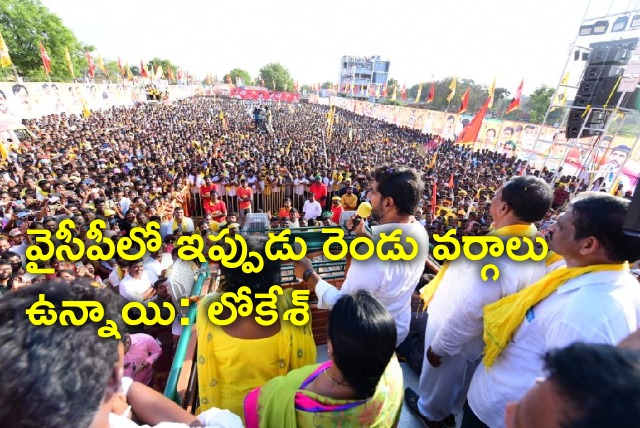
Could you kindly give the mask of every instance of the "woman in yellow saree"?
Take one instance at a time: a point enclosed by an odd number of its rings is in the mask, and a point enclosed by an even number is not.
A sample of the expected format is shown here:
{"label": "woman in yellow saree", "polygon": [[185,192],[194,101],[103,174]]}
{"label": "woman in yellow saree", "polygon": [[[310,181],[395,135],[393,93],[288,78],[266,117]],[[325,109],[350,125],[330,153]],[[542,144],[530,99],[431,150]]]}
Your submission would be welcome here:
{"label": "woman in yellow saree", "polygon": [[[235,321],[226,326],[219,326],[210,321],[208,314],[210,304],[221,301],[223,293],[215,293],[204,298],[199,304],[196,324],[198,337],[197,363],[200,405],[202,411],[213,407],[228,409],[237,415],[242,415],[243,398],[253,389],[261,386],[274,377],[284,375],[291,370],[316,362],[316,351],[310,320],[306,325],[298,327],[283,319],[284,312],[295,307],[292,301],[292,290],[285,290],[282,295],[278,295],[277,305],[278,317],[277,322],[270,326],[262,326],[255,320],[255,309],[259,300],[254,297],[256,293],[267,293],[270,287],[277,283],[280,273],[280,260],[268,260],[265,253],[266,237],[253,235],[246,238],[248,252],[254,251],[259,253],[264,261],[264,267],[260,273],[245,273],[241,267],[231,269],[221,266],[224,277],[223,287],[225,292],[237,293],[240,287],[247,286],[251,289],[251,298],[254,302],[252,314],[246,317],[239,316]],[[231,311],[227,308],[217,318],[223,320],[228,319]]]}
{"label": "woman in yellow saree", "polygon": [[367,291],[359,291],[353,295],[343,295],[330,312],[328,331],[329,335],[328,352],[331,360],[323,364],[304,367],[272,380],[262,387],[254,390],[247,396],[244,403],[245,421],[247,428],[262,428],[280,426],[289,428],[348,427],[391,427],[397,424],[403,400],[403,377],[401,368],[394,354],[397,332],[393,318],[380,302]]}

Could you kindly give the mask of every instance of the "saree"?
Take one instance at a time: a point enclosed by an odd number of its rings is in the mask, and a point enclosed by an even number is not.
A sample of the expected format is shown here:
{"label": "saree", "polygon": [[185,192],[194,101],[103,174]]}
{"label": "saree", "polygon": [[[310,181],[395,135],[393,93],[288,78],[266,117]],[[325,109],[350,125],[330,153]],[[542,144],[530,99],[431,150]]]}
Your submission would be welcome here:
{"label": "saree", "polygon": [[380,380],[373,396],[366,400],[348,400],[328,398],[304,389],[311,382],[332,364],[331,360],[319,365],[313,365],[294,370],[285,376],[273,379],[264,386],[253,390],[246,396],[244,404],[244,415],[247,428],[258,428],[284,426],[288,428],[351,427],[368,427],[383,428],[396,426],[399,420],[403,397],[403,373],[398,361],[394,355]]}
{"label": "saree", "polygon": [[317,354],[310,320],[306,325],[298,327],[283,319],[283,314],[290,308],[294,308],[292,301],[292,289],[285,290],[283,295],[278,296],[277,307],[280,323],[280,331],[271,337],[255,339],[241,339],[228,336],[222,328],[211,322],[208,317],[208,309],[211,303],[220,300],[222,293],[215,293],[204,298],[198,306],[196,323],[198,340],[197,359],[198,382],[201,411],[213,407],[228,409],[238,415],[242,415],[244,397],[253,389],[263,385],[275,377],[285,375],[291,370],[315,363]]}

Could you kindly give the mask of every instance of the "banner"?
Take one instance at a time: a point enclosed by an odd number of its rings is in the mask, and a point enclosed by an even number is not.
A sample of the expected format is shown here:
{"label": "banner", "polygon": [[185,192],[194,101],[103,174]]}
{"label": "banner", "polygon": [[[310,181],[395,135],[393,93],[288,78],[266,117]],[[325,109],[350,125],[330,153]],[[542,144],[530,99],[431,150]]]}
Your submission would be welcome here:
{"label": "banner", "polygon": [[[123,84],[91,84],[48,82],[30,82],[22,83],[0,82],[0,119],[6,118],[19,121],[54,114],[66,113],[71,114],[81,114],[84,102],[90,110],[101,110],[108,109],[114,106],[131,106],[137,103],[146,102],[146,89],[144,84],[132,84],[128,82]],[[197,94],[199,87],[182,85],[163,85],[158,81],[155,86],[162,94],[170,100],[186,98]]]}
{"label": "banner", "polygon": [[230,91],[230,97],[243,100],[266,101],[266,100],[288,102],[298,102],[300,97],[299,93],[279,92],[271,91],[267,89],[232,88]]}

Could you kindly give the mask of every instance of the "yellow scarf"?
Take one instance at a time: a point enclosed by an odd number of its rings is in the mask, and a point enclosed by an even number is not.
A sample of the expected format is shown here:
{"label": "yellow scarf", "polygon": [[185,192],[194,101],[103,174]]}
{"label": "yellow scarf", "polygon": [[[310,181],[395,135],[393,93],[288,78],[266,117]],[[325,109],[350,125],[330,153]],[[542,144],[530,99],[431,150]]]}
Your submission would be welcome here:
{"label": "yellow scarf", "polygon": [[484,307],[483,315],[484,321],[484,332],[483,337],[485,344],[484,356],[483,361],[486,368],[490,368],[503,349],[508,345],[512,335],[525,317],[528,310],[550,295],[569,280],[588,273],[603,271],[619,271],[628,269],[630,265],[626,262],[619,264],[608,264],[571,268],[562,267],[550,272],[537,282],[514,294],[505,297]]}
{"label": "yellow scarf", "polygon": [[[532,224],[524,225],[517,224],[503,227],[499,229],[490,232],[489,235],[496,236],[515,236],[528,237],[532,238],[536,235],[537,231],[536,227]],[[438,273],[431,282],[420,290],[420,296],[424,303],[424,308],[426,309],[436,292],[451,262],[447,261],[442,266]],[[547,261],[547,265],[551,262]]]}
{"label": "yellow scarf", "polygon": [[[187,224],[183,217],[181,228],[183,232],[187,232]],[[174,218],[172,225],[172,232],[178,229],[177,219],[176,221]]]}

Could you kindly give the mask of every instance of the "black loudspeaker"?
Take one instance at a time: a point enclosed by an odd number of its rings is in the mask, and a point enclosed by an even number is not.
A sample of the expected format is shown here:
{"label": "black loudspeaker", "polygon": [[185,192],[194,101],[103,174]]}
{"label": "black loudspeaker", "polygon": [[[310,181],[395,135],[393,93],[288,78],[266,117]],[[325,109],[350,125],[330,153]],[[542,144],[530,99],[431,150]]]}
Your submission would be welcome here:
{"label": "black loudspeaker", "polygon": [[623,229],[625,234],[636,236],[640,237],[640,179],[636,184],[635,192],[630,205],[629,210],[623,225]]}
{"label": "black loudspeaker", "polygon": [[[602,134],[609,116],[608,112],[597,110],[607,106],[611,108],[617,105],[621,95],[617,90],[617,86],[627,64],[638,42],[638,38],[594,43],[590,45],[590,51],[581,82],[580,81],[573,105],[583,109],[571,109],[567,125],[567,138],[573,138],[584,137]],[[590,106],[595,109],[584,115],[586,106]],[[586,129],[580,132],[583,125]]]}

